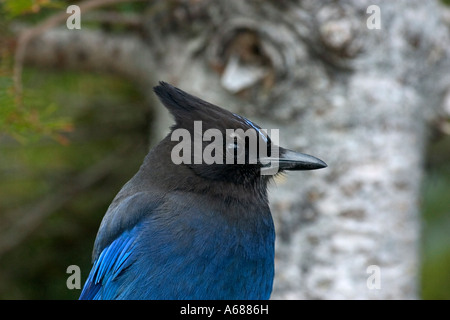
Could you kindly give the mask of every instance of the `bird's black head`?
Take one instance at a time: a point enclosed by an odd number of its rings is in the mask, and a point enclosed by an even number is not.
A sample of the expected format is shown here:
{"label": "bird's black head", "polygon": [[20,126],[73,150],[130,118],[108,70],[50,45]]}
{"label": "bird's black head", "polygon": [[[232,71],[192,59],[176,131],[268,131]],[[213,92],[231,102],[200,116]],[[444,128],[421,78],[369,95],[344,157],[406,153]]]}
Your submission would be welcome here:
{"label": "bird's black head", "polygon": [[223,181],[241,185],[265,184],[270,177],[284,170],[310,170],[323,168],[327,166],[324,162],[314,157],[279,147],[264,130],[250,120],[202,100],[164,82],[160,82],[160,85],[154,88],[155,93],[175,118],[175,123],[170,134],[171,154],[171,161],[176,164],[185,165],[197,175],[210,180]]}

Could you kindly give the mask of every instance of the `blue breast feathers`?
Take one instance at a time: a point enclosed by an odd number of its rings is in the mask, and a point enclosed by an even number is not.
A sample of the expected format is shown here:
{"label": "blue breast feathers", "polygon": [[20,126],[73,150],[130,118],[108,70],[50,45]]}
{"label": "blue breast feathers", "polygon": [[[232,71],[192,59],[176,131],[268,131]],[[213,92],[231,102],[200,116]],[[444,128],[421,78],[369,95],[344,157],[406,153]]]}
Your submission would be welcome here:
{"label": "blue breast feathers", "polygon": [[[81,295],[80,299],[269,299],[272,288],[274,269],[274,230],[270,213],[258,213],[267,219],[248,219],[244,217],[237,221],[233,221],[212,209],[208,212],[187,206],[190,202],[185,196],[182,204],[174,197],[166,203],[146,217],[133,228],[124,232],[101,251],[95,262]],[[171,211],[171,215],[164,212],[167,208]]]}

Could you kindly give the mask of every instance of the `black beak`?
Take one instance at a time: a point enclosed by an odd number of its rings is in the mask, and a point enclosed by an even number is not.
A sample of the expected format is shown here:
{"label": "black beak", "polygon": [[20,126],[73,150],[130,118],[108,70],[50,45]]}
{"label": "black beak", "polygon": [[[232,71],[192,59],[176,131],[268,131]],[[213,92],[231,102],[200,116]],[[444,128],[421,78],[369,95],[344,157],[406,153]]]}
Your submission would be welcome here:
{"label": "black beak", "polygon": [[278,164],[279,171],[288,170],[312,170],[319,169],[327,167],[327,164],[323,161],[313,156],[297,152],[287,149],[279,147],[279,157],[269,157],[264,159],[266,164],[266,165],[273,166],[274,164]]}
{"label": "black beak", "polygon": [[288,149],[280,148],[279,166],[281,170],[312,170],[319,169],[327,167],[327,164],[323,161],[313,156],[293,151]]}

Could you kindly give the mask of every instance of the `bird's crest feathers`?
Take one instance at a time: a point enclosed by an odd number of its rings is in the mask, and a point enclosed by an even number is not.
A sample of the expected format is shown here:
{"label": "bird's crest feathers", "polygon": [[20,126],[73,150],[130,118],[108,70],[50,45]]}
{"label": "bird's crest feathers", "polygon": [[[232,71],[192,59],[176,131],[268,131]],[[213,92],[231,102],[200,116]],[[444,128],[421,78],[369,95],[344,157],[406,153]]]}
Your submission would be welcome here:
{"label": "bird's crest feathers", "polygon": [[254,123],[247,119],[206,101],[187,93],[182,90],[164,82],[160,82],[158,86],[154,87],[154,91],[164,105],[174,117],[176,123],[171,129],[179,128],[192,129],[193,121],[202,121],[204,131],[205,130],[213,128],[224,130],[227,129],[244,129],[242,130],[254,129],[260,132],[260,127]]}

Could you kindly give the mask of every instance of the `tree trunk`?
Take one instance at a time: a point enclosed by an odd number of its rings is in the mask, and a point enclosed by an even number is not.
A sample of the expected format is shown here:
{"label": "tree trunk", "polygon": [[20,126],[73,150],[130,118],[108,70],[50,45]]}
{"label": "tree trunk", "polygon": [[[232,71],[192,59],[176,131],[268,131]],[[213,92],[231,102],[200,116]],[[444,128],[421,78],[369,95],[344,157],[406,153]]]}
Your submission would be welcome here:
{"label": "tree trunk", "polygon": [[[91,30],[51,30],[29,44],[25,62],[41,66],[46,65],[112,71],[132,79],[150,96],[157,80],[164,80],[206,100],[247,116],[265,128],[280,128],[280,144],[316,156],[328,163],[328,169],[312,172],[290,173],[270,186],[269,193],[277,231],[276,254],[276,274],[272,299],[413,299],[419,297],[419,243],[420,231],[419,200],[427,122],[435,115],[450,83],[449,66],[448,31],[440,19],[441,7],[437,1],[343,1],[248,1],[232,0],[218,2],[202,1],[180,2],[174,7],[167,1],[152,1],[143,17],[143,37],[113,35]],[[165,110],[158,104],[155,137],[165,136],[171,121]],[[366,13],[370,5],[377,5],[380,10],[380,29],[369,29],[372,15]]]}

